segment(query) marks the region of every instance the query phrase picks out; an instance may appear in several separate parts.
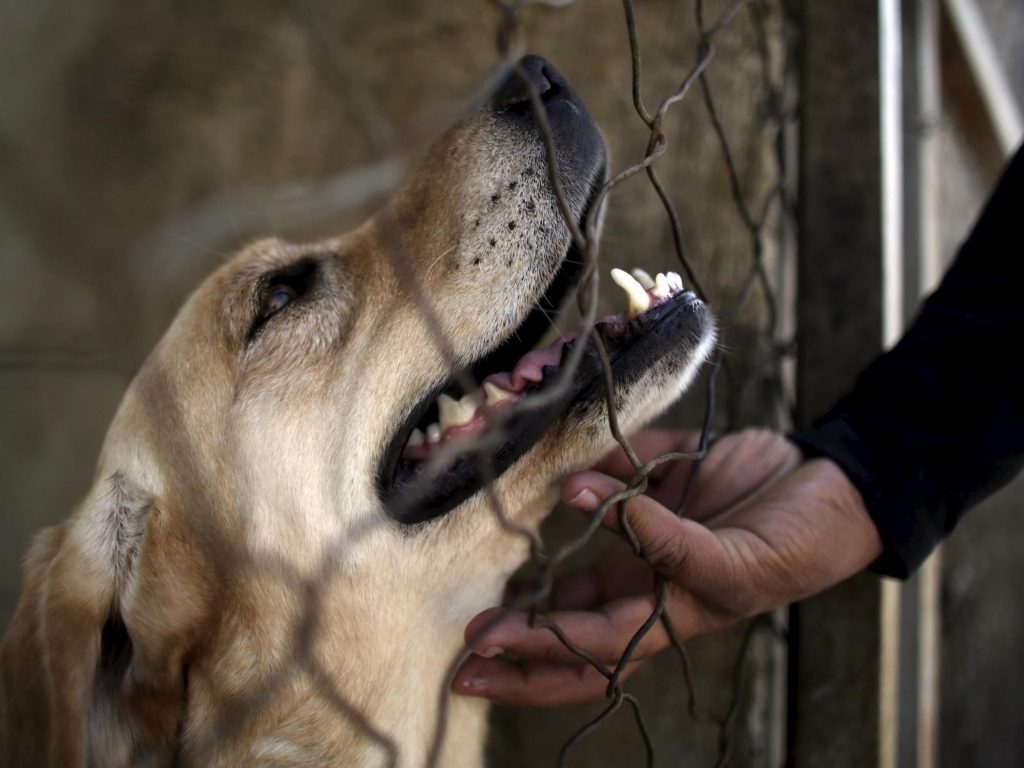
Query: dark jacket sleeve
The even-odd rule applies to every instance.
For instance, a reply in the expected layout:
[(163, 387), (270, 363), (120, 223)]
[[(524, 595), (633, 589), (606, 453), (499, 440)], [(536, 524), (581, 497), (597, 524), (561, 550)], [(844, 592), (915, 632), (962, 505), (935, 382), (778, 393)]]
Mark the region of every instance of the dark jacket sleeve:
[(860, 375), (853, 390), (808, 430), (790, 435), (808, 457), (827, 456), (837, 463), (859, 489), (883, 540), (885, 551), (873, 567), (879, 573), (904, 578), (914, 571), (942, 538), (954, 528), (964, 511), (1009, 481), (1024, 466), (1024, 235), (1024, 148), (1016, 154), (939, 288), (929, 297), (917, 319), (895, 347), (878, 358)]

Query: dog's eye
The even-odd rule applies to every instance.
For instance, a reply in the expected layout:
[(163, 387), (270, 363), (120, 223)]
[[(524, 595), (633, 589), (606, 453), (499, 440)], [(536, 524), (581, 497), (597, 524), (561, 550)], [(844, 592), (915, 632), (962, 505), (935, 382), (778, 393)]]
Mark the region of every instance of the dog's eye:
[(296, 298), (298, 294), (294, 288), (288, 285), (282, 284), (276, 284), (269, 287), (261, 311), (261, 319), (265, 320), (277, 312)]
[(255, 298), (255, 319), (249, 334), (250, 340), (262, 326), (288, 306), (300, 299), (314, 287), (317, 264), (313, 259), (304, 259), (284, 269), (266, 275), (257, 282)]

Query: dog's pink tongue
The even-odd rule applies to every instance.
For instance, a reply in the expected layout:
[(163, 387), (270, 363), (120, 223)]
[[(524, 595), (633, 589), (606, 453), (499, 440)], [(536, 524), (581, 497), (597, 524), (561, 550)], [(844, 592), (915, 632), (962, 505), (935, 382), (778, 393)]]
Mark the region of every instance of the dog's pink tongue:
[(543, 379), (543, 368), (547, 366), (557, 366), (561, 359), (563, 347), (579, 336), (579, 331), (574, 331), (557, 339), (547, 347), (526, 353), (516, 364), (511, 374), (501, 373), (488, 376), (487, 380), (509, 391), (518, 392), (525, 388), (528, 382), (540, 383)]

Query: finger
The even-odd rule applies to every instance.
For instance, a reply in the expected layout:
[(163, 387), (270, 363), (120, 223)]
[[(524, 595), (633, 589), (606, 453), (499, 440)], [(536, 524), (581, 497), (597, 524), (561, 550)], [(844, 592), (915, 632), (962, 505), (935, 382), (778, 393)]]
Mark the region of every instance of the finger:
[(506, 584), (501, 602), (502, 607), (519, 607), (532, 606), (545, 613), (553, 609), (562, 610), (581, 610), (595, 608), (603, 602), (607, 602), (607, 598), (601, 599), (604, 592), (601, 575), (592, 567), (564, 573), (555, 579), (549, 595), (544, 599), (537, 600), (539, 587), (536, 581), (511, 580)]
[[(700, 437), (699, 433), (674, 430), (657, 430), (652, 429), (641, 431), (628, 439), (642, 465), (660, 455), (673, 452), (691, 452), (697, 449)], [(593, 469), (626, 481), (630, 480), (636, 471), (626, 454), (620, 446), (616, 447), (598, 462)], [(648, 475), (649, 482), (658, 483), (677, 466), (675, 462), (667, 462), (654, 467)]]
[(724, 436), (712, 447), (702, 465), (686, 514), (693, 519), (703, 520), (720, 513), (750, 498), (776, 480), (792, 471), (801, 461), (799, 450), (781, 434), (761, 429), (749, 429)]
[(654, 592), (655, 574), (649, 563), (634, 554), (632, 546), (624, 540), (614, 539), (610, 548), (592, 565), (600, 595), (598, 605), (631, 596)]
[[(617, 663), (632, 638), (650, 617), (655, 606), (654, 595), (642, 595), (612, 602), (593, 611), (556, 611), (537, 617), (536, 623), (531, 627), (527, 613), (510, 612), (494, 626), (488, 627), (502, 609), (490, 609), (473, 618), (465, 630), (466, 643), (477, 654), (490, 659), (508, 653), (523, 660), (575, 664), (581, 662), (581, 656), (564, 643), (548, 624), (553, 624), (572, 645), (604, 664), (613, 665)], [(633, 653), (632, 658), (642, 659), (665, 648), (670, 639), (659, 621), (642, 638)]]
[[(675, 459), (657, 464), (647, 474), (648, 483), (647, 494), (674, 510), (679, 504), (693, 472), (694, 462), (689, 459)], [(637, 434), (632, 441), (634, 448), (641, 463), (645, 464), (656, 458), (668, 453), (693, 453), (699, 448), (700, 434), (695, 432), (660, 430), (647, 430)], [(595, 465), (592, 469), (626, 481), (632, 479), (637, 472), (620, 446)]]
[[(521, 600), (528, 601), (530, 597), (538, 594), (539, 586), (536, 580), (522, 579), (524, 580), (512, 579), (506, 583), (502, 596), (501, 605), (506, 606), (510, 606)], [(547, 601), (542, 601), (539, 605), (547, 606)]]
[[(631, 548), (623, 541), (615, 540), (612, 547), (588, 568), (568, 572), (558, 577), (553, 584), (549, 598), (538, 606), (543, 613), (552, 610), (594, 610), (607, 603), (624, 598), (654, 592), (654, 573), (649, 564), (634, 555)], [(512, 601), (504, 600), (503, 605), (509, 605)]]
[(602, 601), (602, 591), (599, 575), (592, 569), (585, 569), (564, 574), (554, 581), (548, 603), (549, 608), (556, 610), (580, 610), (596, 608)]
[[(649, 497), (640, 494), (625, 501), (625, 513), (628, 523), (641, 547), (641, 555), (653, 568), (679, 587), (706, 595), (718, 594), (718, 590), (731, 588), (732, 565), (721, 543), (712, 531), (692, 520), (678, 518), (673, 512)], [(614, 478), (595, 472), (584, 472), (568, 477), (561, 487), (562, 498), (568, 504), (588, 514), (595, 512), (607, 498), (623, 490), (625, 485)], [(607, 509), (602, 520), (603, 526), (622, 536), (627, 536), (621, 527), (618, 505), (614, 504)]]
[[(565, 664), (542, 662), (515, 663), (502, 659), (488, 659), (473, 655), (456, 674), (452, 688), (458, 694), (484, 697), (498, 703), (516, 706), (558, 706), (594, 701), (604, 697), (609, 680), (589, 664)], [(631, 662), (623, 671), (622, 680), (628, 678), (638, 666), (640, 662)]]
[[(654, 592), (654, 572), (648, 563), (635, 555), (627, 543), (619, 540), (614, 540), (611, 547), (589, 567), (568, 572), (555, 578), (549, 597), (536, 605), (539, 610), (546, 613), (552, 610), (572, 611), (577, 610), (594, 610), (604, 604), (624, 598)], [(527, 590), (526, 585), (520, 584), (514, 589), (511, 584), (506, 589), (502, 605), (511, 606), (516, 599), (523, 599), (534, 593), (537, 587), (534, 583)], [(528, 603), (522, 602), (520, 608)]]

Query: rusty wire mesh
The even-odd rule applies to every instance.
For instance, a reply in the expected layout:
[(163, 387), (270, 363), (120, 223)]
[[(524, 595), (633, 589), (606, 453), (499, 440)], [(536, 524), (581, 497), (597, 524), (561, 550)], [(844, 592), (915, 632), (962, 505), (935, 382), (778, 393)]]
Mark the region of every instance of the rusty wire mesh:
[[(729, 369), (721, 345), (710, 364), (699, 446), (695, 452), (667, 454), (642, 464), (619, 428), (610, 391), (611, 371), (601, 338), (595, 330), (600, 274), (598, 223), (611, 191), (643, 174), (661, 202), (677, 260), (687, 281), (723, 318), (743, 312), (758, 296), (759, 330), (767, 352), (759, 364), (776, 405), (773, 426), (785, 428), (789, 410), (784, 371), (788, 349), (774, 277), (766, 260), (768, 228), (782, 228), (791, 207), (784, 133), (792, 118), (792, 108), (772, 61), (761, 15), (772, 0), (731, 0), (713, 19), (707, 16), (704, 0), (693, 1), (691, 22), (699, 31), (696, 51), (678, 51), (681, 75), (676, 89), (660, 96), (652, 112), (644, 98), (642, 56), (632, 0), (623, 0), (624, 34), (632, 57), (632, 98), (637, 118), (637, 135), (645, 138), (646, 148), (641, 158), (631, 159), (607, 180), (582, 230), (571, 215), (554, 162), (554, 143), (538, 93), (531, 93), (532, 110), (544, 141), (550, 185), (585, 266), (576, 298), (583, 329), (598, 350), (605, 377), (610, 429), (637, 471), (625, 490), (607, 499), (582, 532), (547, 555), (537, 535), (510, 519), (493, 490), (490, 453), (501, 438), (503, 425), (526, 410), (538, 408), (563, 393), (579, 365), (585, 345), (573, 346), (551, 390), (490, 415), (487, 431), (476, 441), (440, 452), (426, 471), (440, 472), (457, 451), (478, 456), (491, 509), (507, 533), (526, 539), (536, 577), (533, 588), (518, 594), (506, 609), (530, 611), (531, 620), (555, 634), (566, 647), (607, 679), (607, 705), (565, 743), (557, 762), (565, 765), (577, 745), (627, 703), (646, 746), (645, 763), (655, 765), (655, 752), (641, 701), (624, 689), (622, 676), (642, 638), (660, 622), (667, 631), (681, 663), (681, 678), (689, 692), (689, 714), (694, 720), (714, 723), (719, 732), (718, 766), (729, 763), (743, 690), (745, 662), (754, 635), (763, 628), (777, 629), (770, 619), (755, 620), (746, 628), (735, 664), (735, 677), (727, 711), (714, 716), (699, 702), (685, 645), (664, 613), (667, 590), (664, 580), (656, 577), (656, 607), (611, 668), (577, 645), (538, 609), (550, 593), (557, 570), (593, 537), (606, 510), (646, 491), (648, 473), (664, 462), (693, 462), (694, 470), (675, 512), (685, 516), (691, 489), (714, 429), (737, 427), (734, 400), (742, 396), (744, 382), (733, 381), (724, 406), (719, 395), (719, 371)], [(217, 243), (229, 229), (245, 228), (245, 217), (263, 218), (262, 209), (288, 204), (306, 217), (359, 204), (389, 188), (400, 175), (392, 157), (405, 142), (428, 135), (477, 109), (515, 68), (528, 43), (519, 16), (531, 4), (566, 5), (560, 0), (490, 0), (499, 12), (495, 65), (485, 81), (462, 103), (400, 130), (387, 121), (319, 20), (321, 5), (315, 0), (303, 0), (292, 6), (298, 20), (331, 65), (337, 84), (379, 155), (377, 163), (334, 180), (329, 187), (293, 189), (261, 199), (230, 197), (209, 204), (189, 222), (176, 224), (201, 242)], [(658, 173), (657, 162), (668, 151), (686, 151), (666, 128), (666, 116), (682, 99), (701, 99), (719, 149), (736, 212), (749, 237), (749, 263), (740, 293), (727, 305), (703, 284), (686, 251), (685, 221)], [(212, 537), (208, 544), (221, 561), (243, 572), (251, 569), (273, 574), (303, 608), (288, 658), (220, 723), (212, 723), (196, 753), (199, 757), (240, 728), (295, 675), (305, 674), (329, 704), (379, 745), (389, 766), (399, 763), (399, 748), (392, 736), (379, 730), (336, 686), (311, 649), (320, 622), (322, 587), (358, 541), (382, 521), (370, 513), (333, 545), (313, 575), (298, 573), (287, 563), (242, 552), (233, 543)], [(708, 76), (716, 55), (715, 41), (741, 12), (750, 14), (758, 39), (769, 120), (778, 132), (777, 178), (763, 199), (752, 203), (744, 189)], [(437, 347), (454, 361), (448, 342), (411, 269), (403, 269), (407, 255), (393, 229), (385, 225), (386, 251), (407, 291), (429, 323)], [(437, 693), (438, 716), (426, 766), (436, 765), (447, 732), (450, 681), (470, 653), (468, 647), (449, 662), (444, 684)]]

